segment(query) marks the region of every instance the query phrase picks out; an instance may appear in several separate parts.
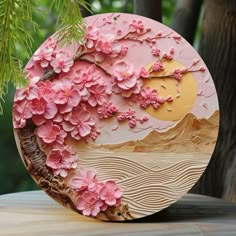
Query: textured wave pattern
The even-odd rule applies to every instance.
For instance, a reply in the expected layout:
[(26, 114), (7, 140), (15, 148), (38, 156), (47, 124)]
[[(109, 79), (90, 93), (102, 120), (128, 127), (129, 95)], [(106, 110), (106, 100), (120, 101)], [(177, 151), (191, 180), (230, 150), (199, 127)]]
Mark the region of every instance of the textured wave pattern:
[[(174, 158), (163, 156), (160, 161), (157, 154), (151, 157), (152, 167), (148, 164), (147, 167), (145, 161), (140, 163), (140, 159), (135, 155), (117, 156), (105, 155), (101, 156), (101, 153), (90, 152), (92, 153), (82, 153), (79, 163), (80, 166), (92, 167), (96, 169), (98, 178), (102, 180), (114, 179), (121, 188), (122, 188), (124, 193), (122, 200), (124, 203), (128, 203), (131, 213), (136, 217), (140, 217), (160, 211), (180, 198), (194, 185), (204, 170), (209, 160), (209, 156), (200, 159), (196, 157), (203, 154), (197, 153), (195, 158), (190, 157), (190, 158), (183, 159), (183, 155), (179, 154), (174, 154)], [(143, 161), (147, 158), (142, 154)], [(139, 159), (138, 164), (135, 158)]]

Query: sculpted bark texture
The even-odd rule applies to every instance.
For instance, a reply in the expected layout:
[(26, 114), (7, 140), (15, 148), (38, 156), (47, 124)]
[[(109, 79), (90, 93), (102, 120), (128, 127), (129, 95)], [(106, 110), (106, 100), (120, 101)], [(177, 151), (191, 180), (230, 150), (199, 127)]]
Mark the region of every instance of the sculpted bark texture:
[(221, 115), (220, 128), (218, 140), (213, 156), (207, 169), (202, 177), (193, 190), (194, 192), (223, 198), (236, 203), (236, 103), (236, 85), (235, 81), (236, 69), (235, 63), (236, 59), (236, 0), (206, 0), (204, 21), (203, 24), (203, 31), (200, 46), (200, 53), (208, 67), (212, 75), (218, 92)]
[(177, 3), (174, 15), (172, 26), (171, 28), (173, 29), (181, 35), (191, 44), (193, 44), (195, 34), (199, 17), (201, 11), (202, 1), (203, 0), (178, 0)]
[(161, 0), (134, 0), (134, 12), (135, 14), (147, 17), (160, 22), (162, 21), (162, 12), (161, 5), (162, 7)]

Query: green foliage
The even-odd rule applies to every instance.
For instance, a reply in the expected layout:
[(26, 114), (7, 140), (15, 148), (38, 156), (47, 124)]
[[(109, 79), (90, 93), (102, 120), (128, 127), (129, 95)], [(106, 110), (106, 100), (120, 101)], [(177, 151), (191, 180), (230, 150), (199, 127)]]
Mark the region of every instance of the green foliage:
[(172, 17), (174, 13), (175, 7), (177, 1), (175, 0), (162, 0), (162, 20), (165, 25), (170, 26), (172, 22)]
[(82, 7), (88, 10), (89, 10), (88, 5), (88, 3), (84, 0), (76, 1), (78, 0), (53, 0), (51, 6), (51, 7), (56, 9), (58, 16), (57, 25), (60, 30), (58, 34), (59, 38), (57, 39), (63, 43), (61, 44), (68, 44), (73, 41), (82, 43), (82, 38), (85, 34), (85, 30), (84, 23), (80, 8)]
[(93, 0), (95, 1), (91, 1), (92, 11), (96, 14), (112, 12), (117, 12), (132, 13), (133, 11), (133, 1), (131, 0), (112, 0), (114, 1), (106, 0)]
[[(30, 53), (33, 41), (31, 34), (29, 32), (29, 27), (34, 30), (37, 28), (37, 24), (32, 20), (32, 11), (33, 5), (32, 1), (28, 0), (1, 0), (0, 5), (0, 23), (1, 21), (0, 30), (0, 93), (0, 97), (3, 101), (3, 96), (9, 91), (7, 90), (9, 81), (11, 81), (14, 86), (19, 86), (27, 84), (22, 69), (21, 60), (17, 57), (18, 47), (20, 47), (25, 51)], [(3, 113), (2, 107), (0, 102), (0, 113)]]

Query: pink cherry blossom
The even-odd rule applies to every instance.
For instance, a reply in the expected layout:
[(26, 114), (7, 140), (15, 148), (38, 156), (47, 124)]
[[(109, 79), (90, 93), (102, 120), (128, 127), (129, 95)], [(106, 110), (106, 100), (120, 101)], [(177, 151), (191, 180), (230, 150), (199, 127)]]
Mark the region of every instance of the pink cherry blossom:
[(98, 84), (100, 85), (95, 85), (91, 86), (89, 90), (90, 94), (90, 96), (88, 100), (88, 103), (93, 107), (95, 107), (97, 104), (100, 105), (107, 101), (108, 99), (108, 97), (106, 93), (106, 87), (104, 85)]
[(47, 106), (47, 102), (45, 98), (41, 97), (40, 98), (36, 98), (32, 99), (31, 103), (30, 104), (30, 109), (32, 113), (32, 114), (37, 115), (42, 115), (45, 111)]
[(67, 136), (67, 132), (66, 132), (62, 129), (61, 129), (59, 134), (57, 136), (56, 140), (53, 142), (49, 144), (45, 144), (46, 149), (47, 147), (50, 148), (53, 146), (59, 145), (63, 145), (65, 141), (65, 139)]
[(182, 79), (183, 75), (181, 69), (177, 68), (178, 69), (175, 69), (172, 75), (172, 77), (176, 79), (178, 81), (180, 81)]
[(41, 125), (37, 130), (37, 134), (43, 141), (43, 142), (47, 143), (51, 143), (55, 141), (60, 134), (60, 127), (58, 125), (52, 124), (54, 123), (50, 120), (47, 120), (45, 124)]
[(115, 58), (119, 56), (121, 54), (122, 46), (115, 41), (115, 36), (111, 34), (101, 34), (97, 42), (96, 49), (97, 52), (95, 56), (95, 60), (100, 63), (102, 63), (106, 58), (108, 56)]
[(144, 31), (144, 27), (143, 22), (139, 20), (140, 21), (134, 20), (133, 20), (131, 24), (130, 23), (129, 28), (130, 32), (135, 33), (142, 34)]
[(158, 47), (153, 47), (151, 51), (151, 52), (153, 56), (158, 56), (156, 57), (160, 56), (160, 49), (156, 48)]
[(30, 111), (28, 105), (28, 101), (26, 100), (21, 101), (23, 102), (16, 103), (14, 104), (13, 109), (13, 124), (14, 128), (24, 128), (25, 124), (26, 124), (26, 120), (32, 117), (32, 113)]
[(57, 42), (56, 41), (53, 37), (50, 37), (44, 42), (43, 46), (50, 48), (54, 48), (55, 47)]
[(114, 35), (110, 34), (102, 34), (101, 36), (100, 34), (99, 40), (96, 46), (96, 50), (101, 52), (105, 54), (111, 54), (113, 46), (112, 44), (113, 44), (115, 38)]
[(75, 109), (74, 109), (70, 115), (68, 119), (68, 121), (63, 122), (63, 128), (66, 132), (70, 132), (72, 137), (77, 140), (78, 140), (90, 134), (93, 126), (95, 125), (95, 121), (91, 116), (90, 112), (89, 112), (85, 110), (80, 107), (79, 107)]
[(118, 87), (123, 90), (128, 90), (132, 88), (137, 84), (138, 76), (134, 73), (134, 69), (132, 65), (129, 65), (125, 62), (123, 61), (116, 64), (115, 67), (114, 71), (113, 76), (116, 82)]
[(14, 100), (14, 102), (22, 101), (22, 100), (26, 99), (28, 94), (28, 90), (26, 89), (16, 89)]
[(44, 82), (40, 81), (38, 84), (38, 93), (39, 97), (44, 97), (47, 101), (49, 100), (53, 100), (55, 95), (55, 91), (53, 90), (51, 81), (48, 80)]
[(48, 67), (50, 60), (51, 62), (52, 57), (53, 49), (49, 47), (41, 47), (34, 53), (33, 58), (33, 60), (40, 63), (41, 67), (45, 68)]
[(129, 108), (128, 110), (124, 112), (120, 112), (118, 116), (117, 117), (118, 121), (122, 121), (134, 119), (136, 115), (136, 114), (135, 110)]
[(164, 70), (164, 66), (162, 62), (158, 61), (157, 61), (152, 65), (151, 70), (153, 72), (157, 72), (163, 70)]
[(73, 79), (73, 82), (79, 86), (77, 87), (81, 90), (83, 90), (85, 88), (90, 88), (92, 86), (97, 84), (100, 78), (101, 77), (99, 72), (98, 71), (96, 66), (94, 65), (90, 65), (87, 70), (81, 69), (77, 71), (76, 70), (76, 75)]
[(143, 67), (140, 69), (139, 76), (142, 78), (149, 78), (150, 76), (149, 72)]
[(27, 88), (22, 88), (16, 89), (15, 97), (14, 98), (14, 102), (16, 102), (24, 100), (24, 99), (31, 100), (38, 97), (38, 86), (35, 84), (38, 82), (39, 78), (40, 77), (36, 76), (34, 77), (30, 77), (28, 78), (29, 82), (29, 84)]
[(55, 73), (68, 72), (69, 72), (70, 68), (73, 66), (74, 62), (72, 58), (66, 53), (61, 51), (57, 53), (55, 58), (53, 59), (52, 59), (51, 63), (50, 63), (53, 68), (55, 72)]
[(81, 100), (81, 96), (79, 91), (73, 84), (69, 78), (66, 77), (59, 81), (55, 89), (56, 91), (55, 95), (54, 100), (55, 103), (61, 105), (60, 107), (59, 105), (59, 111), (64, 114), (64, 113), (72, 111), (73, 107), (77, 107), (79, 104)]
[[(37, 114), (35, 113), (32, 117), (33, 122), (38, 126), (39, 126), (46, 122), (46, 121), (54, 118), (58, 111), (56, 104), (52, 101), (49, 101), (44, 108), (44, 110), (43, 114)], [(32, 103), (31, 104), (32, 106)]]
[(100, 119), (106, 119), (112, 116), (114, 116), (112, 115), (118, 111), (118, 108), (111, 102), (105, 102), (103, 103), (98, 107), (97, 112)]
[(149, 87), (145, 87), (147, 88), (142, 88), (142, 90), (140, 92), (138, 100), (140, 104), (140, 107), (144, 109), (146, 109), (148, 105), (152, 105), (154, 108), (158, 108), (160, 106), (158, 98), (158, 94), (156, 89), (152, 89)]
[(102, 188), (99, 193), (99, 196), (101, 200), (105, 201), (105, 203), (109, 206), (114, 206), (116, 205), (118, 200), (120, 199), (122, 195), (122, 191), (121, 190), (114, 181), (110, 180), (106, 182)]
[(93, 26), (88, 26), (86, 31), (85, 40), (85, 46), (89, 49), (94, 48), (94, 46), (95, 46), (98, 39), (99, 33), (99, 32), (98, 28), (97, 28)]
[(93, 192), (85, 191), (83, 194), (76, 199), (76, 203), (75, 204), (77, 209), (83, 212), (81, 213), (86, 216), (97, 216), (104, 204), (103, 203), (98, 197), (98, 194)]
[(56, 104), (52, 101), (48, 101), (43, 97), (38, 97), (40, 98), (36, 98), (32, 99), (30, 103), (29, 104), (29, 108), (33, 115), (41, 115), (46, 119), (52, 119), (57, 114), (58, 110)]
[(121, 93), (122, 97), (127, 98), (131, 97), (131, 96), (139, 93), (140, 92), (143, 85), (143, 80), (139, 78), (138, 77), (136, 85), (132, 88), (127, 90), (122, 90), (121, 88), (119, 93)]
[(51, 150), (51, 151), (47, 157), (46, 164), (46, 165), (52, 169), (54, 174), (59, 175), (62, 177), (66, 177), (68, 175), (68, 171), (71, 169), (75, 169), (77, 166), (77, 161), (78, 159), (75, 154), (69, 147), (66, 146), (60, 149), (55, 149)]
[(91, 191), (95, 191), (96, 187), (97, 180), (96, 177), (96, 172), (94, 169), (80, 168), (79, 172), (71, 179), (69, 184), (71, 188), (76, 190), (77, 191), (87, 190)]

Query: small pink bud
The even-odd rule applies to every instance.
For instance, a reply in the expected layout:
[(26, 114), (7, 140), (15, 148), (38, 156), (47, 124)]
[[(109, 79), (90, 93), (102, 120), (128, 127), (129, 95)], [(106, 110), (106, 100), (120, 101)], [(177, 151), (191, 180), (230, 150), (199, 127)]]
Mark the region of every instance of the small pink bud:
[(192, 65), (196, 65), (199, 61), (199, 59), (195, 59), (192, 64)]
[(174, 52), (174, 48), (172, 47), (170, 50), (170, 54), (172, 54), (173, 56)]
[(172, 96), (168, 96), (166, 100), (168, 102), (173, 102), (173, 97)]
[(202, 66), (198, 69), (203, 72), (207, 69), (203, 66)]
[(119, 31), (118, 29), (117, 34), (119, 37), (122, 33), (122, 31), (120, 30)]
[(131, 129), (136, 127), (136, 120), (135, 119), (131, 119), (130, 121), (129, 119), (129, 126)]

